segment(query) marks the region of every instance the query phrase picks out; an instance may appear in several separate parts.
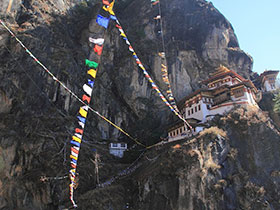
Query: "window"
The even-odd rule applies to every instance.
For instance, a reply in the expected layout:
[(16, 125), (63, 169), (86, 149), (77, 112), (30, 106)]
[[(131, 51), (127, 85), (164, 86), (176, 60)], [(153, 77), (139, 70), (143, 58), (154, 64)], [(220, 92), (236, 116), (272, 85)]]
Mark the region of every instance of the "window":
[(180, 129), (180, 133), (184, 132), (183, 131), (181, 127)]
[(198, 109), (200, 112), (201, 109), (201, 105), (198, 105)]
[(124, 143), (121, 143), (121, 147), (126, 147)]
[(113, 143), (112, 146), (113, 147), (118, 147), (118, 144), (117, 143)]
[(210, 105), (207, 105), (207, 109), (210, 109)]
[(236, 98), (244, 96), (244, 93), (243, 88), (241, 88), (233, 90), (233, 93)]
[(188, 117), (190, 114), (190, 110), (188, 110)]
[(197, 107), (195, 107), (195, 112), (197, 112)]
[(194, 112), (192, 107), (191, 112), (192, 115)]

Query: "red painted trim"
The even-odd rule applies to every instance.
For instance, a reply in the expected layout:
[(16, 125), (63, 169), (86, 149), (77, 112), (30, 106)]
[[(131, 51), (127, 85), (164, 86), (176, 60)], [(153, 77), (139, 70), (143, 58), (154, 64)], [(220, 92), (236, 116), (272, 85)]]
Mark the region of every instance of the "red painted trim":
[(250, 104), (248, 102), (244, 101), (242, 102), (228, 103), (226, 104), (218, 105), (214, 107), (211, 107), (210, 110), (213, 110), (221, 107), (233, 105), (246, 104)]

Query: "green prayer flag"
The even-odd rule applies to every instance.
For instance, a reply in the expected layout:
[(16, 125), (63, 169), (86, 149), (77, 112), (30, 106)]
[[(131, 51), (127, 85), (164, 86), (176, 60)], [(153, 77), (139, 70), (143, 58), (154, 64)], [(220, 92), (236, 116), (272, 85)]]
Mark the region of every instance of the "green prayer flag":
[(95, 61), (91, 61), (87, 59), (85, 60), (86, 66), (88, 66), (90, 68), (95, 68), (95, 70), (98, 66), (98, 63), (94, 62)]

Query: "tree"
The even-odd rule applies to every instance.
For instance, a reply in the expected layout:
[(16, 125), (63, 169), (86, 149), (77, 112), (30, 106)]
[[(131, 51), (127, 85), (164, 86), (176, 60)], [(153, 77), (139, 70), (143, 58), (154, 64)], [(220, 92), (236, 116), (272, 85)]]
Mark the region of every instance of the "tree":
[(274, 94), (274, 98), (273, 101), (275, 102), (273, 110), (275, 111), (273, 112), (280, 113), (280, 91), (279, 90)]

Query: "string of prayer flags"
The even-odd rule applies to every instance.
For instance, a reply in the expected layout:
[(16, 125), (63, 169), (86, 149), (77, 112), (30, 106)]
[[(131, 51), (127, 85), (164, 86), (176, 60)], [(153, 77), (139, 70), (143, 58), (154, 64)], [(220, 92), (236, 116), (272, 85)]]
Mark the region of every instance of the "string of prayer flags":
[[(159, 96), (166, 105), (167, 106), (168, 106), (170, 110), (184, 122), (188, 127), (192, 128), (186, 120), (182, 117), (178, 111), (174, 109), (174, 108), (168, 101), (161, 92), (150, 76), (141, 62), (137, 62), (138, 61), (140, 61), (136, 53), (131, 45), (132, 44), (127, 44), (129, 47), (129, 51), (131, 51), (134, 58), (136, 59), (137, 64), (142, 70), (145, 76), (151, 84), (152, 88), (153, 89), (157, 92)], [(116, 23), (116, 29), (117, 27), (120, 33), (120, 36), (122, 36), (124, 40), (128, 40), (126, 35), (125, 35), (124, 31), (121, 26), (120, 23), (117, 18)]]
[(90, 68), (95, 68), (95, 70), (98, 66), (98, 63), (93, 61), (91, 61), (87, 59), (85, 61), (86, 66), (88, 66)]
[[(82, 97), (82, 102), (86, 101), (89, 105), (82, 106), (79, 110), (78, 123), (80, 127), (75, 129), (75, 132), (70, 142), (72, 144), (70, 158), (71, 159), (70, 166), (71, 166), (70, 173), (70, 183), (69, 187), (70, 191), (70, 199), (75, 209), (77, 206), (74, 200), (74, 188), (75, 190), (77, 185), (76, 182), (76, 175), (77, 163), (79, 155), (80, 146), (82, 142), (86, 120), (88, 113), (89, 106), (91, 100), (92, 94), (92, 90), (94, 86), (98, 66), (98, 62), (93, 61), (86, 59), (85, 64), (89, 69), (87, 72), (87, 74), (92, 77), (86, 81), (88, 83), (83, 85), (83, 89), (85, 93)], [(99, 37), (97, 38), (93, 37), (89, 37), (89, 42), (93, 43), (94, 45), (93, 51), (100, 57), (102, 53), (103, 47), (104, 42), (105, 30), (104, 31), (103, 37)], [(101, 27), (107, 29), (110, 19), (99, 14), (98, 13), (96, 21)], [(103, 4), (104, 4), (103, 9), (112, 15), (115, 15), (113, 11), (114, 1), (110, 2), (107, 0), (102, 0)], [(98, 112), (94, 112), (99, 116), (111, 124), (116, 125), (101, 115)]]
[(110, 19), (102, 16), (103, 15), (98, 15), (96, 21), (99, 25), (107, 29), (109, 22)]
[[(159, 3), (158, 10), (158, 15), (153, 19), (161, 21), (160, 22), (160, 26), (161, 28), (158, 32), (160, 35), (161, 33), (162, 43), (162, 51), (157, 54), (160, 56), (161, 60), (161, 64), (162, 78), (165, 84), (167, 85), (168, 89), (166, 92), (167, 94), (167, 98), (175, 110), (179, 113), (179, 110), (176, 104), (175, 99), (172, 92), (171, 87), (171, 85), (168, 76), (167, 61), (165, 55), (165, 47), (163, 33), (161, 11), (160, 5)], [(159, 0), (151, 0), (151, 2), (154, 6), (155, 2), (160, 3)]]

